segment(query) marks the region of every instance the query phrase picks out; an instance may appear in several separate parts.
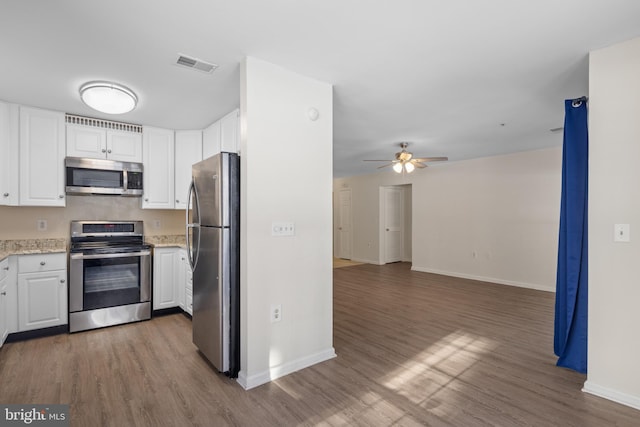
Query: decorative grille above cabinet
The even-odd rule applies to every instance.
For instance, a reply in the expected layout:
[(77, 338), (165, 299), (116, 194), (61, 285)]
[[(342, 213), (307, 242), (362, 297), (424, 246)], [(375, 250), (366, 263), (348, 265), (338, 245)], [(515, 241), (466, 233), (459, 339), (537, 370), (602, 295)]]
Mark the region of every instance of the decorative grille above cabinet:
[(138, 133), (142, 133), (142, 126), (140, 125), (113, 121), (93, 118), (69, 114), (66, 114), (65, 120), (67, 124), (81, 125), (123, 131)]

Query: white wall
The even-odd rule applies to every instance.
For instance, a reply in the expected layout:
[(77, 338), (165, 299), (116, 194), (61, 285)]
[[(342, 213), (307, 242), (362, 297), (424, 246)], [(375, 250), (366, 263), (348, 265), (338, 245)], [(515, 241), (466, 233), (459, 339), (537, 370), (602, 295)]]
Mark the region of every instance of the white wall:
[[(241, 204), (241, 320), (242, 328), (240, 385), (251, 388), (291, 372), (335, 356), (332, 341), (332, 286), (331, 241), (332, 213), (331, 209), (332, 175), (332, 86), (298, 75), (271, 64), (249, 57), (241, 65)], [(286, 221), (295, 223), (295, 237), (272, 237), (271, 232), (272, 221)], [(274, 303), (282, 305), (282, 321), (270, 323), (271, 307)], [(312, 106), (321, 113), (316, 121), (309, 120), (307, 113)]]
[(375, 214), (378, 204), (378, 188), (383, 185), (412, 184), (412, 266), (414, 270), (431, 272), (551, 291), (555, 289), (561, 182), (561, 147), (436, 165), (403, 177), (390, 171), (335, 180), (334, 188), (352, 187), (354, 228), (353, 259), (378, 263), (378, 218)]
[[(640, 326), (640, 198), (638, 187), (640, 177), (640, 38), (590, 53), (589, 121), (590, 143), (589, 206), (589, 289), (588, 378), (584, 390), (640, 409), (640, 336), (637, 331)], [(613, 228), (616, 223), (631, 224), (631, 243), (613, 243)]]

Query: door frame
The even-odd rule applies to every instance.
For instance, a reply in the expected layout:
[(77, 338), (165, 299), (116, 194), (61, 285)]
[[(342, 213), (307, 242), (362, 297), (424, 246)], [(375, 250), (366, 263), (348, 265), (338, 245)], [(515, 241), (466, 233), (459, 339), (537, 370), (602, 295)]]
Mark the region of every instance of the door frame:
[[(353, 256), (353, 200), (352, 188), (342, 188), (338, 190), (335, 200), (335, 207), (336, 219), (334, 227), (335, 238), (334, 241), (335, 246), (334, 251), (334, 256), (337, 258), (347, 259), (351, 260)], [(347, 218), (349, 226), (349, 251), (348, 258), (342, 258), (340, 251), (342, 240), (341, 230), (339, 228), (342, 221), (341, 202), (341, 195), (343, 192), (349, 194), (349, 202), (350, 206), (349, 211), (349, 218)]]
[(385, 191), (389, 188), (399, 188), (402, 192), (402, 230), (401, 234), (403, 241), (403, 245), (402, 262), (412, 262), (413, 243), (412, 241), (413, 217), (412, 213), (413, 207), (413, 188), (412, 184), (402, 184), (400, 185), (388, 185), (379, 187), (379, 226), (378, 247), (379, 251), (378, 258), (378, 264), (381, 265), (385, 264), (386, 258), (386, 235), (385, 224), (386, 220), (385, 213)]
[(402, 196), (401, 209), (401, 213), (400, 217), (401, 221), (401, 230), (400, 235), (403, 240), (402, 244), (403, 252), (401, 261), (404, 261), (404, 233), (406, 228), (404, 210), (404, 203), (405, 191), (403, 186), (399, 185), (392, 185), (388, 186), (380, 186), (379, 189), (379, 257), (378, 264), (382, 265), (387, 263), (386, 249), (387, 235), (385, 227), (386, 221), (386, 205), (387, 199), (385, 194), (388, 189), (397, 189), (401, 191)]

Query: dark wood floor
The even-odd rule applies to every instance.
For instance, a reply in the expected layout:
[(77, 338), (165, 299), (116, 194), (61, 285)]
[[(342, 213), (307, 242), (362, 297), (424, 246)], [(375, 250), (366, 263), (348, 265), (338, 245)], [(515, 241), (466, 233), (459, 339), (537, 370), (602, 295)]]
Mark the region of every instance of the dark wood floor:
[(410, 271), (407, 263), (382, 266), (362, 265), (334, 270), (334, 344), (339, 357), (246, 392), (236, 382), (214, 373), (191, 345), (190, 320), (181, 314), (159, 317), (146, 322), (68, 335), (63, 335), (7, 344), (0, 351), (0, 403), (70, 403), (73, 426), (98, 425), (121, 426), (227, 426), (358, 425), (507, 426), (639, 426), (640, 411), (580, 392), (585, 376), (555, 366), (552, 352), (553, 294)]

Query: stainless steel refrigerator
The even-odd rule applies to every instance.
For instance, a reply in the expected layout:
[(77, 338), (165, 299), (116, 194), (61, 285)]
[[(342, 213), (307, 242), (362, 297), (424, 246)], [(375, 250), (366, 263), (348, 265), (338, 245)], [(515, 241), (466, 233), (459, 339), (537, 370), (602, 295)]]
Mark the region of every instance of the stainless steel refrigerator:
[(239, 355), (240, 320), (239, 293), (239, 233), (240, 191), (239, 158), (237, 154), (223, 152), (193, 165), (186, 215), (187, 252), (193, 273), (193, 312), (192, 316), (193, 342), (217, 370), (235, 378), (240, 368)]

